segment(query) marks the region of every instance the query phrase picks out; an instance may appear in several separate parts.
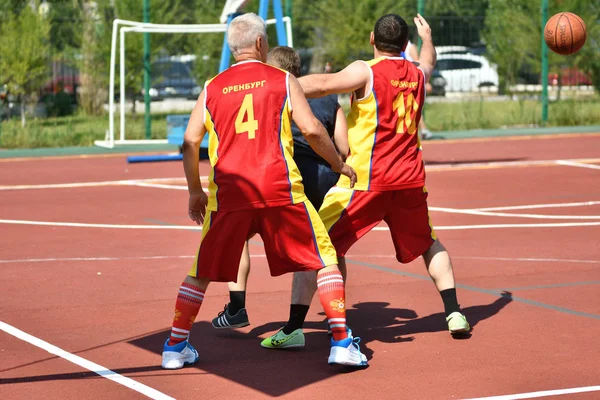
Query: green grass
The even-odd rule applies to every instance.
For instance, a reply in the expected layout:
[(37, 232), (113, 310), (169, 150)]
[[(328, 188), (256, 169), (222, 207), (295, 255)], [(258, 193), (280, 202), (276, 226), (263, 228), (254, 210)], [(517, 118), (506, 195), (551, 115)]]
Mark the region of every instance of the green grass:
[[(92, 146), (94, 141), (104, 139), (109, 123), (108, 115), (95, 116), (79, 115), (65, 117), (41, 119), (28, 119), (25, 128), (21, 127), (20, 119), (16, 118), (2, 122), (0, 136), (0, 148), (33, 148), (79, 146)], [(145, 139), (145, 126), (144, 117), (141, 113), (135, 116), (127, 115), (126, 121), (127, 139)], [(164, 114), (152, 114), (152, 138), (166, 139), (166, 113)], [(119, 124), (118, 114), (115, 119), (115, 129), (118, 136)]]
[[(425, 109), (425, 120), (429, 129), (434, 132), (535, 126), (540, 124), (541, 106), (536, 100), (522, 100), (520, 101), (475, 101), (455, 103), (428, 103)], [(16, 118), (1, 123), (0, 140), (0, 148), (36, 148), (49, 147), (92, 146), (95, 140), (104, 139), (108, 126), (108, 115), (97, 116), (76, 115), (67, 117), (42, 119), (28, 119), (25, 129), (21, 127), (20, 119)], [(549, 103), (549, 126), (565, 126), (600, 125), (600, 96), (584, 100), (567, 100)], [(127, 115), (127, 139), (144, 139), (144, 116), (140, 114), (135, 116)], [(179, 114), (179, 112), (152, 114), (152, 138), (166, 138), (166, 114)], [(115, 126), (118, 135), (119, 120), (117, 116)]]
[[(521, 100), (517, 101), (479, 101), (456, 103), (428, 103), (425, 109), (425, 120), (428, 127), (431, 131), (455, 131), (477, 129), (489, 129), (536, 126), (541, 125), (541, 105), (538, 101), (530, 100)], [(587, 100), (567, 100), (549, 103), (549, 120), (547, 126), (567, 126), (600, 125), (600, 98), (594, 98)]]

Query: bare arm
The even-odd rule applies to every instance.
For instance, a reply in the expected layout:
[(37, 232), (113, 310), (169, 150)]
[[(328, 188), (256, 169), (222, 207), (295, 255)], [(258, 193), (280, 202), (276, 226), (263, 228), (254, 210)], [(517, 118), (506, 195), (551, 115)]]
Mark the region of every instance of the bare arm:
[(321, 97), (332, 94), (350, 93), (365, 87), (370, 82), (371, 74), (364, 62), (355, 61), (341, 71), (333, 74), (313, 74), (298, 78), (306, 97)]
[(349, 153), (348, 131), (346, 117), (342, 108), (340, 106), (337, 111), (335, 127), (334, 128), (334, 142), (338, 150), (341, 157), (345, 161)]
[(188, 214), (192, 220), (199, 224), (203, 223), (206, 205), (208, 200), (207, 196), (204, 192), (200, 181), (199, 170), (199, 151), (200, 145), (206, 132), (204, 121), (205, 105), (204, 107), (205, 95), (205, 90), (200, 95), (193, 110), (184, 135), (184, 139), (182, 147), (183, 157), (183, 164), (190, 196)]
[(352, 187), (356, 181), (356, 173), (348, 166), (343, 162), (336, 150), (335, 147), (323, 125), (318, 121), (312, 112), (308, 103), (304, 95), (301, 87), (296, 78), (290, 75), (289, 80), (291, 101), (293, 106), (292, 117), (297, 126), (313, 150), (332, 166), (333, 171), (344, 174), (350, 178)]
[(414, 22), (418, 29), (418, 33), (422, 40), (422, 45), (419, 57), (420, 68), (423, 70), (425, 77), (425, 82), (428, 82), (436, 64), (437, 58), (435, 47), (434, 47), (431, 34), (431, 28), (425, 19), (419, 14), (416, 15), (418, 16), (414, 18)]

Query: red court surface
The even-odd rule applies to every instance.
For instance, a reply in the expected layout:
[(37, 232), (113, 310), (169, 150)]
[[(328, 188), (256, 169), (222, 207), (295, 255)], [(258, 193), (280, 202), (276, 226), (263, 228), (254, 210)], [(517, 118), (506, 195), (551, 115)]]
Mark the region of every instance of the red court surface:
[[(396, 262), (386, 225), (380, 225), (349, 251), (348, 320), (371, 364), (368, 369), (350, 372), (327, 366), (328, 340), (321, 306), (315, 298), (306, 325), (307, 346), (297, 351), (277, 351), (260, 348), (260, 340), (276, 331), (288, 316), (291, 276), (270, 279), (261, 240), (254, 239), (247, 305), (251, 326), (233, 331), (216, 331), (209, 323), (228, 300), (226, 284), (210, 286), (190, 339), (201, 355), (197, 365), (172, 372), (160, 369), (162, 346), (168, 335), (176, 293), (191, 264), (201, 234), (187, 216), (187, 195), (181, 162), (128, 164), (124, 156), (0, 160), (0, 262), (1, 274), (0, 391), (2, 399), (252, 399), (269, 398), (304, 399), (330, 398), (349, 399), (510, 399), (540, 397), (579, 399), (600, 399), (600, 344), (600, 134), (539, 137), (424, 142), (431, 215), (437, 233), (453, 257), (460, 304), (474, 329), (469, 337), (454, 340), (446, 330), (442, 303), (420, 259), (404, 266)], [(207, 176), (208, 164), (202, 161), (201, 172)]]

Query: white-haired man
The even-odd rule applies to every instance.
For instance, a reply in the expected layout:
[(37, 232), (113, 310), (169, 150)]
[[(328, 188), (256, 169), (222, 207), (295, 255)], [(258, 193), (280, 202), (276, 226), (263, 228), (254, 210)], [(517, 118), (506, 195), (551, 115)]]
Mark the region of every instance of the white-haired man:
[[(202, 240), (193, 266), (179, 290), (170, 338), (164, 343), (162, 368), (177, 369), (198, 361), (198, 353), (188, 342), (190, 330), (204, 298), (205, 292), (211, 281), (227, 282), (236, 280), (242, 250), (246, 239), (257, 232), (264, 240), (266, 256), (273, 276), (299, 271), (318, 271), (319, 281), (318, 291), (333, 333), (328, 363), (363, 367), (367, 362), (346, 324), (344, 283), (338, 268), (335, 249), (316, 211), (304, 194), (301, 176), (293, 159), (292, 118), (313, 149), (331, 165), (333, 170), (347, 176), (352, 186), (356, 179), (356, 172), (342, 161), (322, 124), (314, 116), (296, 78), (284, 71), (266, 64), (268, 46), (265, 22), (255, 14), (243, 14), (231, 22), (227, 32), (228, 44), (237, 63), (206, 83), (193, 111), (183, 139), (184, 168), (190, 195), (188, 212), (191, 219), (203, 225)], [(209, 197), (205, 194), (200, 182), (198, 163), (200, 142), (208, 131), (209, 137), (209, 155), (212, 168), (209, 180)]]

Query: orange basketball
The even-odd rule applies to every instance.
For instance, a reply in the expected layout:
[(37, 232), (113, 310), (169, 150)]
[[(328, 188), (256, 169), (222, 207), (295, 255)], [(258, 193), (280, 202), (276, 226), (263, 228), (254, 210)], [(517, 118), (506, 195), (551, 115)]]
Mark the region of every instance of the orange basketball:
[(563, 12), (554, 15), (549, 19), (545, 27), (544, 34), (544, 38), (547, 45), (554, 52), (563, 55), (569, 55), (578, 52), (585, 43), (587, 36), (587, 31), (585, 23), (578, 15), (570, 12)]

